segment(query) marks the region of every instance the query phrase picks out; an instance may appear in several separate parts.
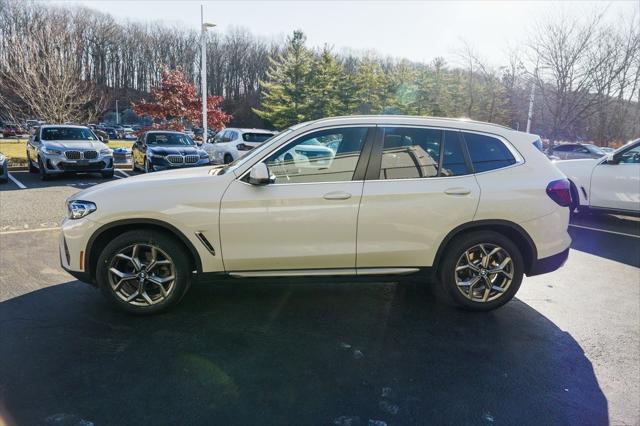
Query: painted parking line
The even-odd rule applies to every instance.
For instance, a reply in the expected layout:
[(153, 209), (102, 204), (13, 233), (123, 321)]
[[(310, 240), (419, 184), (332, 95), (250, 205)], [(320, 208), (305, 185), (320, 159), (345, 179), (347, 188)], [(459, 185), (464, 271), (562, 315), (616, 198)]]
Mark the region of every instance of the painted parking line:
[(114, 178), (121, 179), (125, 178), (124, 177), (116, 175), (114, 175)]
[(121, 169), (115, 169), (116, 172), (119, 172), (125, 176), (123, 177), (130, 177), (130, 175), (123, 170)]
[(637, 235), (626, 233), (615, 231), (608, 230), (580, 225), (569, 224), (570, 227), (573, 227), (583, 229), (607, 233), (619, 235), (640, 239), (640, 235)]
[(9, 179), (13, 181), (20, 189), (26, 189), (27, 187), (13, 176), (11, 173), (8, 173), (8, 175)]
[(28, 233), (41, 232), (59, 230), (61, 229), (58, 227), (50, 227), (48, 228), (26, 229), (20, 230), (4, 231), (0, 232), (0, 235), (18, 234), (23, 233)]

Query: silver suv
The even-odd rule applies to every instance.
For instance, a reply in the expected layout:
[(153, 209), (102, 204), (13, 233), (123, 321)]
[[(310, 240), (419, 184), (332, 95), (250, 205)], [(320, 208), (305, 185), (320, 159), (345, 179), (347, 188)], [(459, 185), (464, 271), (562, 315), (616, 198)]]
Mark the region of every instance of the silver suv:
[(88, 127), (69, 125), (44, 125), (36, 128), (27, 145), (27, 158), (30, 172), (39, 172), (42, 180), (46, 180), (52, 175), (68, 172), (81, 173), (101, 173), (104, 178), (112, 178), (114, 174), (114, 167), (112, 151)]

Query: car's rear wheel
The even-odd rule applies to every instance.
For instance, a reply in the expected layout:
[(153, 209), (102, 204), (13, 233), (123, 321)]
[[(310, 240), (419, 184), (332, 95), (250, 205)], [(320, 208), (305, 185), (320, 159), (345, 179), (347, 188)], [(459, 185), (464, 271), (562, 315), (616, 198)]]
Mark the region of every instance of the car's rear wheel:
[(443, 260), (440, 266), (440, 282), (443, 292), (448, 300), (461, 307), (472, 310), (485, 311), (494, 309), (503, 305), (513, 298), (519, 288), (523, 277), (524, 265), (523, 259), (519, 249), (510, 239), (494, 231), (478, 231), (456, 237), (449, 243)]
[(225, 164), (229, 164), (229, 163), (233, 162), (233, 157), (229, 154), (225, 154), (224, 157), (224, 162)]
[(189, 260), (181, 243), (171, 236), (161, 232), (151, 231), (131, 231), (118, 236), (107, 245), (100, 255), (96, 270), (96, 280), (106, 298), (121, 310), (136, 314), (150, 314), (159, 312), (167, 309), (179, 301), (188, 289), (191, 270)]

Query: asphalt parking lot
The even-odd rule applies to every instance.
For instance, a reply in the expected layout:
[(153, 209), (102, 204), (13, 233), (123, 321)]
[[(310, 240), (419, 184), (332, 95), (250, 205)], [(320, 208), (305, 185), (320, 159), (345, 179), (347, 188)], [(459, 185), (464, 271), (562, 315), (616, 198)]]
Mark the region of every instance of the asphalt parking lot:
[[(56, 227), (64, 214), (64, 199), (78, 190), (105, 181), (98, 176), (62, 177), (45, 183), (29, 172), (12, 172), (15, 181), (0, 185), (0, 424), (35, 425), (216, 424), (376, 425), (432, 424), (639, 425), (640, 421), (640, 220), (610, 216), (574, 217), (570, 231), (574, 242), (568, 263), (556, 273), (525, 279), (516, 300), (491, 313), (468, 313), (441, 305), (421, 282), (294, 285), (282, 279), (195, 286), (176, 309), (160, 316), (139, 318), (113, 311), (93, 288), (76, 281), (59, 267)], [(125, 179), (131, 172), (117, 171), (118, 178)]]

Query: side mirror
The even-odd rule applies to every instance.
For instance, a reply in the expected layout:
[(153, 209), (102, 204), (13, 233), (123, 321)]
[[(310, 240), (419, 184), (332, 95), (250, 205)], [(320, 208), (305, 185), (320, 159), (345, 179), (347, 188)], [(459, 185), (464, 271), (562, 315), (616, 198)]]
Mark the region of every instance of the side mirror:
[(614, 165), (619, 163), (619, 159), (613, 154), (607, 154), (606, 157), (605, 163), (608, 164)]
[(268, 168), (265, 163), (258, 163), (251, 168), (249, 176), (249, 183), (253, 185), (266, 185), (274, 182), (276, 180), (270, 176)]

